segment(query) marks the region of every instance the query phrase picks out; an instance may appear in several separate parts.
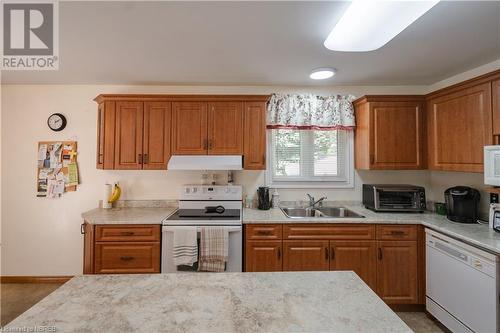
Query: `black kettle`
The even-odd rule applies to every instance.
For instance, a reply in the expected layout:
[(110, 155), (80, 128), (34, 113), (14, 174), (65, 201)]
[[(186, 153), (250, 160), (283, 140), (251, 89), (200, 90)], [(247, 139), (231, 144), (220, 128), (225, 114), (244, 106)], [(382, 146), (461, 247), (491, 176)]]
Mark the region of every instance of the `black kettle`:
[(271, 207), (271, 202), (269, 192), (269, 187), (260, 187), (257, 189), (258, 201), (258, 209), (261, 210), (269, 210)]

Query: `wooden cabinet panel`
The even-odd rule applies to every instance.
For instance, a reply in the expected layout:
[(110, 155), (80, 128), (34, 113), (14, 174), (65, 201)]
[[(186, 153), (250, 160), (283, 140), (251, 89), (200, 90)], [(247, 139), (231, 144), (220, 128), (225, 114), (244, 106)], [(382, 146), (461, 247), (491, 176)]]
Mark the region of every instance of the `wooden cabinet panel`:
[(265, 272), (282, 271), (282, 241), (250, 241), (245, 241), (245, 272)]
[(246, 225), (245, 228), (246, 235), (246, 239), (253, 240), (275, 240), (282, 239), (282, 225), (274, 224), (263, 224), (259, 225)]
[(317, 239), (319, 240), (326, 239), (362, 240), (369, 240), (375, 238), (375, 225), (335, 225), (313, 224), (287, 224), (283, 226), (283, 238), (288, 240), (299, 239)]
[(370, 140), (371, 162), (370, 169), (420, 169), (424, 167), (423, 148), (423, 103), (413, 102), (387, 102), (385, 103), (372, 103), (371, 107), (372, 127)]
[(429, 169), (440, 170), (476, 172), (483, 172), (483, 146), (492, 144), (493, 140), (492, 131), (491, 92), (491, 83), (485, 83), (437, 97), (429, 100), (427, 113), (428, 129), (429, 163)]
[(160, 241), (161, 237), (161, 225), (97, 225), (95, 228), (95, 241), (100, 242), (104, 242), (108, 241), (110, 242), (125, 241), (129, 242), (134, 241), (154, 241), (152, 242)]
[(98, 107), (97, 122), (97, 138), (96, 161), (96, 165), (97, 169), (104, 169), (104, 151), (105, 121), (104, 122), (105, 114), (105, 107), (104, 103), (100, 103)]
[(218, 155), (222, 155), (226, 154), (231, 155), (239, 155), (243, 154), (243, 113), (242, 102), (211, 102), (208, 106), (209, 110), (208, 123), (208, 154)]
[[(493, 134), (499, 137), (500, 133), (500, 79), (499, 79), (492, 82), (492, 113), (493, 119), (492, 117), (493, 127)], [(497, 137), (495, 144), (500, 144), (500, 142)]]
[(153, 170), (154, 169), (166, 169), (169, 158), (170, 160), (171, 120), (171, 104), (168, 102), (144, 102), (144, 132), (143, 155), (143, 169)]
[(364, 96), (354, 102), (356, 117), (355, 144), (355, 169), (422, 169), (426, 168), (425, 149), (424, 96), (415, 96), (396, 95), (392, 96)]
[(330, 270), (350, 270), (355, 272), (361, 278), (374, 290), (376, 290), (376, 274), (377, 246), (376, 241), (330, 241)]
[(266, 102), (244, 102), (244, 169), (249, 170), (266, 170)]
[(126, 102), (118, 101), (116, 104), (116, 124), (115, 147), (115, 160), (114, 169), (142, 169), (142, 154), (143, 132), (143, 102)]
[(206, 155), (208, 151), (208, 131), (207, 127), (208, 121), (207, 103), (201, 102), (172, 102), (172, 154), (183, 155), (183, 154), (194, 155)]
[(108, 243), (96, 243), (95, 248), (95, 273), (98, 274), (137, 273), (160, 273), (160, 243), (144, 243), (110, 242)]
[(417, 257), (417, 241), (378, 241), (378, 247), (377, 278), (377, 292), (382, 299), (388, 303), (393, 304), (418, 304)]
[(284, 249), (283, 260), (283, 271), (324, 271), (329, 270), (329, 241), (284, 241), (283, 244)]
[(377, 240), (417, 240), (417, 225), (377, 225)]
[(94, 225), (85, 222), (81, 227), (84, 234), (84, 249), (83, 270), (83, 274), (94, 274)]
[(100, 103), (98, 107), (97, 122), (97, 139), (96, 162), (96, 167), (99, 169), (114, 169), (115, 157), (115, 128), (116, 116), (115, 107), (116, 105), (114, 101), (106, 101)]

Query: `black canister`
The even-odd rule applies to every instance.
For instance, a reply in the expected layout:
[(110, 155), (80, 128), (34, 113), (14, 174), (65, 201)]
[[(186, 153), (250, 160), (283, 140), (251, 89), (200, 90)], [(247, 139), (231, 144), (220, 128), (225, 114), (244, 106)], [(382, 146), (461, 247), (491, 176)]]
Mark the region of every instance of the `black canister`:
[(257, 189), (258, 201), (258, 209), (261, 210), (268, 210), (271, 208), (271, 204), (269, 192), (269, 187), (260, 187)]

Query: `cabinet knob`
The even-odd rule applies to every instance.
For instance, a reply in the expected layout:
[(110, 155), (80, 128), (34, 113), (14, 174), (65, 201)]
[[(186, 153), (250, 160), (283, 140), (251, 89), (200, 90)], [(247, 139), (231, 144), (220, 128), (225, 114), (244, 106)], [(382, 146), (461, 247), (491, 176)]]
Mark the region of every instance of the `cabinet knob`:
[(378, 251), (378, 259), (381, 260), (382, 260), (383, 257), (382, 250), (379, 246)]
[(334, 260), (335, 258), (335, 250), (332, 246), (331, 251), (331, 260)]
[(131, 236), (135, 234), (136, 233), (132, 232), (128, 231), (130, 232), (121, 232), (121, 235), (126, 236)]
[(142, 162), (142, 154), (139, 153), (138, 156), (138, 164), (141, 164)]
[(278, 248), (277, 255), (278, 260), (282, 259), (281, 258), (281, 248)]
[(258, 233), (256, 234), (264, 236), (268, 236), (272, 235), (272, 232), (270, 231), (263, 231), (261, 230), (256, 232)]
[(148, 158), (148, 154), (144, 154), (143, 157), (143, 164), (148, 164), (149, 162)]
[(132, 256), (123, 256), (119, 258), (123, 261), (130, 261), (134, 259), (134, 257)]
[(328, 262), (329, 258), (329, 251), (328, 247), (325, 247), (325, 260), (327, 260)]
[(402, 236), (406, 233), (404, 231), (398, 230), (393, 230), (389, 233), (391, 233), (391, 235), (398, 236)]

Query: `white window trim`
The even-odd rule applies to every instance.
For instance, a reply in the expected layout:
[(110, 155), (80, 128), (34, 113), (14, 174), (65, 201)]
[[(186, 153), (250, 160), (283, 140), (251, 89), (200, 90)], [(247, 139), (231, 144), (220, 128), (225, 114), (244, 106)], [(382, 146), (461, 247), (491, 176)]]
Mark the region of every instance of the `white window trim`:
[(265, 181), (267, 186), (275, 188), (301, 189), (306, 188), (310, 189), (317, 188), (344, 189), (355, 188), (354, 179), (354, 135), (353, 131), (348, 131), (348, 137), (347, 135), (348, 145), (346, 152), (346, 159), (345, 163), (347, 180), (337, 181), (296, 181), (296, 184), (290, 184), (290, 182), (282, 181), (273, 181), (272, 173), (273, 163), (272, 153), (273, 149), (272, 145), (271, 130), (266, 131), (267, 148), (266, 157), (267, 162), (266, 164)]

